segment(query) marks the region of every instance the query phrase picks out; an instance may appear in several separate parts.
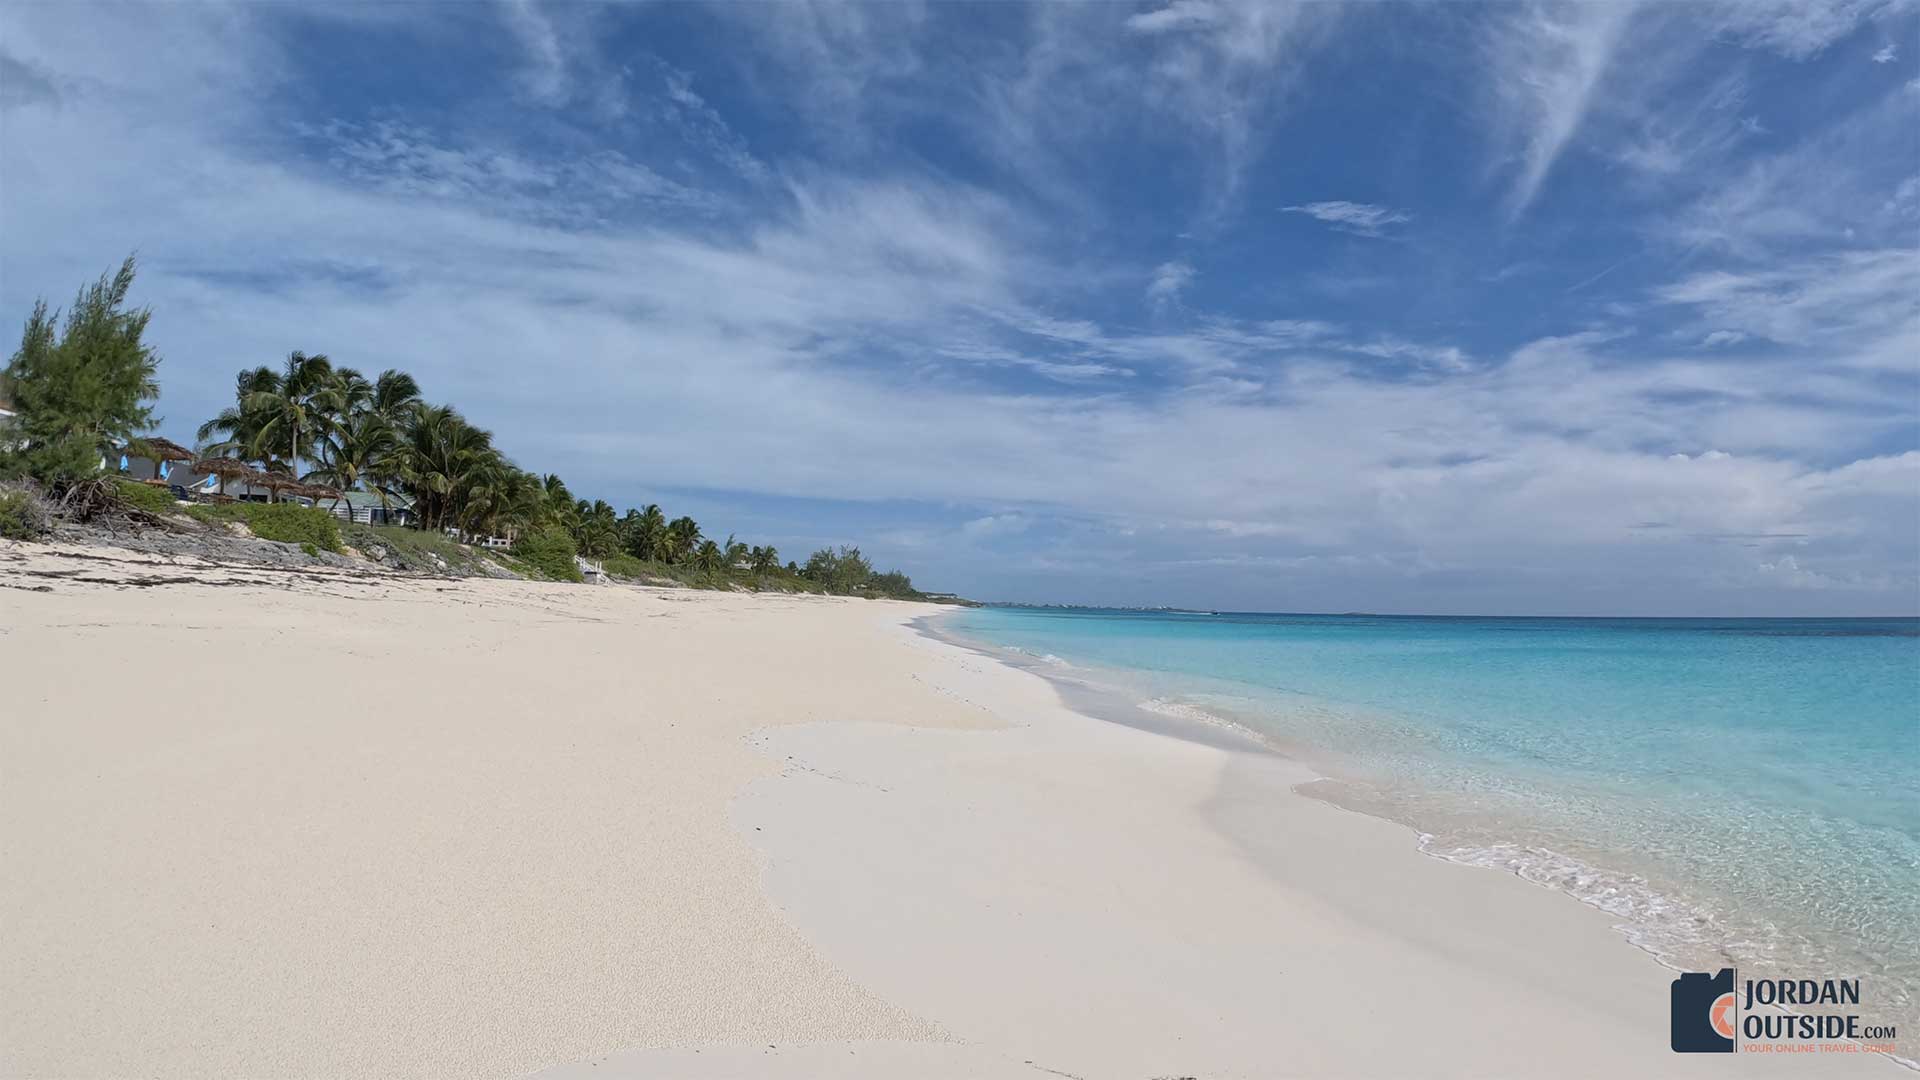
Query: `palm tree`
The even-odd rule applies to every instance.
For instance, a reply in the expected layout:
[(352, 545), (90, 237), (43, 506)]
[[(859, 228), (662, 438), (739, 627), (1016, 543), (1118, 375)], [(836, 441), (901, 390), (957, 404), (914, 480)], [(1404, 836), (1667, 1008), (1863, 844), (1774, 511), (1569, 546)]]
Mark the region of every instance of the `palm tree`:
[(692, 517), (683, 516), (668, 523), (666, 535), (666, 547), (667, 561), (675, 563), (686, 562), (701, 541), (700, 529)]
[(531, 529), (539, 524), (545, 511), (545, 492), (541, 477), (531, 472), (515, 469), (513, 482), (507, 486), (504, 513), (505, 535), (512, 539), (521, 530)]
[(373, 384), (371, 397), (368, 406), (373, 412), (397, 426), (406, 416), (423, 403), (420, 389), (414, 378), (410, 374), (394, 369), (388, 369), (380, 374)]
[(343, 367), (331, 370), (329, 394), (316, 396), (315, 404), (333, 411), (324, 419), (312, 443), (319, 447), (320, 466), (308, 473), (306, 478), (324, 480), (345, 491), (365, 484), (377, 494), (384, 509), (390, 507), (388, 489), (399, 482), (397, 452), (403, 431), (421, 402), (418, 386), (412, 376), (390, 368), (373, 381), (368, 380), (356, 369)]
[(520, 528), (536, 519), (542, 507), (541, 490), (538, 478), (516, 467), (502, 455), (495, 451), (484, 456), (469, 473), (460, 488), (461, 500), (456, 512), (459, 525), (468, 533), (512, 537)]
[(618, 523), (613, 506), (601, 500), (588, 501), (579, 499), (575, 508), (573, 535), (581, 553), (595, 557), (602, 557), (615, 551), (618, 535)]
[(746, 544), (738, 542), (733, 534), (729, 534), (726, 542), (722, 547), (722, 557), (725, 568), (729, 570), (735, 569), (748, 557), (749, 549)]
[(772, 545), (753, 547), (749, 553), (752, 570), (758, 574), (770, 573), (779, 568), (778, 550)]
[(397, 470), (396, 452), (399, 446), (399, 436), (392, 424), (374, 412), (364, 409), (331, 423), (318, 440), (320, 464), (302, 479), (324, 481), (346, 493), (365, 483), (373, 487), (385, 508), (388, 494), (376, 481), (391, 477)]
[(298, 476), (303, 435), (310, 442), (317, 433), (324, 431), (344, 409), (344, 401), (330, 361), (323, 355), (309, 355), (297, 350), (288, 355), (285, 371), (270, 385), (254, 391), (241, 404), (242, 409), (259, 417), (252, 454), (271, 463), (284, 450), (287, 473)]
[(627, 545), (629, 553), (640, 559), (666, 561), (669, 557), (667, 520), (658, 504), (650, 504), (636, 515), (630, 512), (631, 523), (627, 531)]
[(367, 381), (355, 368), (340, 367), (333, 370), (332, 380), (338, 407), (337, 419), (342, 419), (369, 410), (373, 391), (373, 384)]
[(544, 510), (543, 517), (547, 522), (557, 525), (571, 533), (573, 529), (576, 502), (562, 479), (557, 474), (546, 474), (542, 479)]
[(271, 368), (262, 366), (241, 371), (236, 378), (235, 404), (224, 409), (212, 419), (201, 425), (197, 432), (203, 451), (210, 456), (217, 456), (256, 459), (255, 449), (259, 444), (259, 430), (265, 418), (259, 411), (248, 409), (247, 403), (258, 395), (271, 392), (279, 385), (279, 375)]
[(691, 563), (695, 569), (710, 572), (720, 571), (725, 564), (723, 551), (713, 540), (707, 539), (700, 542), (691, 555)]
[(397, 450), (399, 477), (416, 499), (416, 512), (425, 526), (434, 530), (461, 523), (462, 512), (472, 497), (483, 494), (487, 485), (498, 478), (489, 474), (505, 461), (491, 443), (491, 434), (468, 423), (450, 406), (422, 406), (404, 432)]

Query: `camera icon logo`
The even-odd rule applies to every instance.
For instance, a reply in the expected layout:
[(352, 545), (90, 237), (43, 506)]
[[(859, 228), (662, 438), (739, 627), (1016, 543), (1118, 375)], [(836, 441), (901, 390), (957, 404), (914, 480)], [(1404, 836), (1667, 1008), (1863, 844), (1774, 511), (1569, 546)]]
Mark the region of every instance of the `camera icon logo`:
[(1724, 968), (1715, 974), (1687, 972), (1672, 981), (1670, 995), (1670, 1046), (1675, 1053), (1733, 1053), (1736, 1045), (1736, 1015), (1735, 972), (1733, 968)]

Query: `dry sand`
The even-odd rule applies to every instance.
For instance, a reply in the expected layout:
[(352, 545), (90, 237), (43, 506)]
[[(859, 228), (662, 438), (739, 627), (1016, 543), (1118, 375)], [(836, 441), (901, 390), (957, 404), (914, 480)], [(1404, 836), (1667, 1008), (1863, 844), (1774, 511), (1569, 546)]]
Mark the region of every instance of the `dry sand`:
[(0, 543), (0, 1073), (9, 1076), (527, 1076), (1129, 1077), (1896, 1074), (1883, 1059), (1678, 1058), (1666, 1049), (1667, 972), (1625, 943), (1599, 913), (1511, 877), (1421, 857), (1406, 831), (1294, 794), (1299, 766), (1112, 725), (1069, 712), (1039, 678), (910, 631), (920, 605), (636, 589), (315, 575)]

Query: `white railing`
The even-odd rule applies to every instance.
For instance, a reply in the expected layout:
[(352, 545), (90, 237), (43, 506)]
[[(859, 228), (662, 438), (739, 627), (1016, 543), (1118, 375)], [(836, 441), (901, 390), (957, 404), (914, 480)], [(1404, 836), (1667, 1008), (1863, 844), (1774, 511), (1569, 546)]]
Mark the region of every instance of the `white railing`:
[[(379, 507), (369, 505), (357, 507), (343, 501), (330, 504), (328, 500), (317, 500), (319, 505), (340, 519), (356, 523), (373, 525), (375, 512)], [(386, 508), (387, 524), (394, 524), (397, 517), (403, 512), (403, 508), (397, 506)]]

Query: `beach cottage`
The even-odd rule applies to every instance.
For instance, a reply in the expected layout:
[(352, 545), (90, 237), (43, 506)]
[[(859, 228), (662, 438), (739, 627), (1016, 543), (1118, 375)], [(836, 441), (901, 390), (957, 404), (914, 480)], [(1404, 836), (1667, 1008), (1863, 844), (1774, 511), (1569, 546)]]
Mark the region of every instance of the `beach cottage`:
[(316, 504), (344, 520), (362, 524), (403, 526), (413, 524), (414, 516), (411, 500), (400, 494), (389, 492), (384, 497), (378, 492), (348, 491), (340, 494), (337, 500), (322, 499)]

